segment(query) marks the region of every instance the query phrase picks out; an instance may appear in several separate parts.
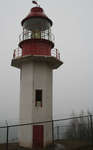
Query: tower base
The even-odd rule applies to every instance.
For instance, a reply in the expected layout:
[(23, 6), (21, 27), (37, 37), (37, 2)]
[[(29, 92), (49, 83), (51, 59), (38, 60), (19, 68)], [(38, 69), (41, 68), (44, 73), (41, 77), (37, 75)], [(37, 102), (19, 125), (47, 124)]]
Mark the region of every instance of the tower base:
[(41, 148), (45, 147), (50, 144), (52, 144), (52, 123), (49, 122), (49, 123), (40, 124), (28, 125), (20, 127), (19, 136), (19, 144), (21, 147), (28, 148)]

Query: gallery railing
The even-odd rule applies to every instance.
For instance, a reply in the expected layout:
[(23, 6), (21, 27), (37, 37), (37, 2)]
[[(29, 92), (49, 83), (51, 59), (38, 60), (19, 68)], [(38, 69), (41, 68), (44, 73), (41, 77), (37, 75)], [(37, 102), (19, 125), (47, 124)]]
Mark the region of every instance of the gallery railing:
[(19, 36), (19, 43), (25, 40), (32, 39), (43, 39), (48, 40), (52, 42), (56, 41), (55, 40), (55, 39), (54, 35), (48, 30), (44, 30), (46, 31), (36, 32), (29, 31), (25, 32), (22, 32)]
[[(18, 48), (15, 49), (13, 55), (14, 60), (15, 59), (21, 57), (22, 57), (22, 49), (18, 47)], [(56, 49), (52, 49), (51, 51), (51, 55), (50, 56), (56, 57), (55, 58), (60, 60), (60, 54), (59, 50), (55, 48)], [(33, 51), (34, 51), (34, 50), (33, 49)]]

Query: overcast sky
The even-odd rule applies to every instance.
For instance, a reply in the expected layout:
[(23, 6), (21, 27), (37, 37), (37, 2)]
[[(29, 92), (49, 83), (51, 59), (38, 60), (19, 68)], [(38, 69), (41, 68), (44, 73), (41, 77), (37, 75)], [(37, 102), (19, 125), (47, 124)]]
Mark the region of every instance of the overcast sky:
[[(93, 0), (40, 0), (40, 5), (44, 8), (45, 12), (53, 21), (53, 26), (52, 31), (54, 34), (56, 39), (55, 43), (55, 47), (59, 49), (61, 54), (61, 58), (65, 64), (58, 69), (54, 71), (53, 84), (53, 114), (54, 118), (60, 118), (64, 116), (70, 115), (73, 110), (78, 113), (82, 110), (87, 111), (88, 109), (92, 111), (93, 109), (93, 58), (92, 60), (93, 54)], [(34, 6), (30, 0), (1, 0), (0, 3), (0, 120), (8, 120), (10, 119), (15, 120), (18, 118), (19, 110), (19, 100), (20, 78), (20, 74), (19, 70), (10, 66), (12, 57), (13, 51), (18, 45), (18, 35), (22, 32), (22, 28), (20, 24), (21, 20), (29, 13), (30, 9)]]

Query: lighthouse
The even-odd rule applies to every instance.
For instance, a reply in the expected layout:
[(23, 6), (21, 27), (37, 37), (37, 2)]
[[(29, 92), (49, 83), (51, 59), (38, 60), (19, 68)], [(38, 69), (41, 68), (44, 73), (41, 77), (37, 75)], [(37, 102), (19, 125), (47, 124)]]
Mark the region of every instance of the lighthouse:
[(19, 39), (18, 48), (14, 50), (13, 57), (11, 63), (11, 65), (19, 69), (20, 69), (20, 122), (25, 123), (32, 123), (31, 125), (27, 126), (20, 127), (19, 134), (19, 142), (20, 146), (32, 148), (33, 147), (42, 147), (52, 143), (52, 137), (53, 133), (52, 128), (52, 107), (53, 99), (52, 101), (53, 74), (53, 70), (56, 69), (62, 65), (63, 63), (60, 59), (60, 55), (59, 51), (55, 47), (55, 38), (51, 31), (51, 28), (53, 24), (52, 20), (47, 16), (42, 8), (34, 1), (34, 3), (37, 5), (31, 9), (29, 13), (21, 22), (22, 27), (23, 31), (19, 36)]

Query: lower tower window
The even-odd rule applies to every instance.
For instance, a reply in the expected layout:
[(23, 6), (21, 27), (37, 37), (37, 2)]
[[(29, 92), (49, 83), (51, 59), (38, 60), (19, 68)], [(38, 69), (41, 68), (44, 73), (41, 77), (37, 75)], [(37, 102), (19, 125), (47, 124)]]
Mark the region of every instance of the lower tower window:
[(35, 106), (41, 106), (42, 108), (42, 89), (36, 89), (35, 94)]

